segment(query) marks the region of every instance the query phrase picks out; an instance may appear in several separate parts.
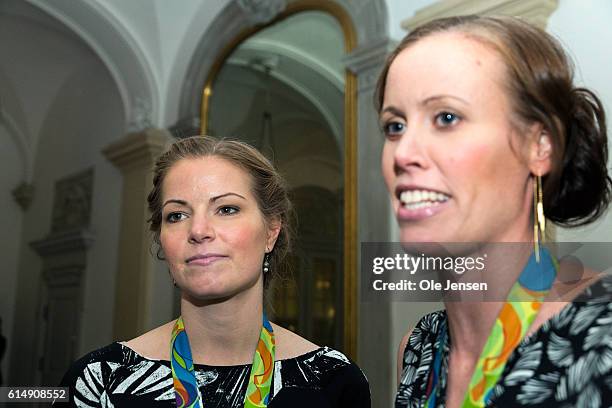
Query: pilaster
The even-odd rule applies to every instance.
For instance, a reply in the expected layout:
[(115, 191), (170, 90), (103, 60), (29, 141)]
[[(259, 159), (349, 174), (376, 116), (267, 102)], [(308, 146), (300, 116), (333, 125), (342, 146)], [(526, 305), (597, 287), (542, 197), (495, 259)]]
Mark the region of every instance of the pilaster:
[(123, 178), (121, 216), (114, 316), (114, 339), (131, 339), (146, 330), (150, 321), (150, 308), (153, 285), (154, 262), (151, 249), (151, 239), (147, 221), (150, 216), (147, 205), (147, 197), (153, 181), (152, 170), (156, 159), (165, 149), (172, 137), (167, 130), (150, 128), (139, 132), (130, 133), (120, 140), (111, 144), (102, 151), (105, 157), (121, 171)]

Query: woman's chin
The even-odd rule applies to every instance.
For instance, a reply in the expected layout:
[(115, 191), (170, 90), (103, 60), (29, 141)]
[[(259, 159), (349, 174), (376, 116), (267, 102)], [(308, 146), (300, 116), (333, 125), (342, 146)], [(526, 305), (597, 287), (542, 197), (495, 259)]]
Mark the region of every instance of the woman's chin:
[(433, 228), (420, 228), (412, 226), (408, 227), (409, 226), (400, 229), (400, 241), (404, 244), (408, 245), (415, 244), (431, 243), (433, 244), (441, 242), (448, 242), (449, 237), (444, 234), (437, 233)]
[(239, 283), (233, 282), (225, 282), (221, 280), (215, 281), (208, 280), (205, 282), (190, 282), (188, 285), (181, 288), (182, 296), (194, 303), (204, 304), (221, 303), (236, 297), (240, 297), (242, 293), (245, 294), (257, 289), (257, 281), (253, 282), (243, 282)]
[(207, 301), (222, 300), (230, 297), (235, 294), (223, 285), (216, 283), (203, 283), (196, 285), (189, 285), (189, 287), (181, 288), (182, 293), (184, 297), (198, 301)]
[(457, 243), (465, 242), (465, 239), (448, 234), (436, 233), (431, 228), (427, 229), (408, 229), (402, 230), (400, 234), (400, 240), (403, 248), (407, 253), (430, 254), (432, 255), (444, 253), (446, 254), (453, 253), (456, 248), (464, 246)]
[(196, 291), (191, 290), (189, 291), (183, 291), (182, 297), (188, 301), (196, 305), (202, 305), (220, 303), (224, 302), (231, 298), (234, 295), (225, 291), (202, 290)]

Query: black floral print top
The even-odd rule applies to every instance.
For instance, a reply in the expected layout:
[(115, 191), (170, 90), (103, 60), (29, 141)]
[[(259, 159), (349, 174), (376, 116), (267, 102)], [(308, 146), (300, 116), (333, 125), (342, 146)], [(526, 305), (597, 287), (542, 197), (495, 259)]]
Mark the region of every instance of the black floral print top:
[[(578, 297), (545, 323), (532, 335), (524, 338), (509, 358), (503, 373), (493, 391), (493, 395), (486, 407), (612, 407), (612, 302), (612, 275), (607, 275), (588, 288)], [(425, 391), (433, 359), (434, 351), (438, 346), (440, 331), (447, 323), (446, 311), (439, 311), (427, 315), (420, 320), (409, 338), (404, 354), (402, 375), (395, 402), (396, 408), (414, 408), (424, 406), (427, 398)], [(446, 344), (442, 345), (442, 362), (439, 383), (438, 407), (444, 407), (449, 355), (451, 340), (448, 334)]]

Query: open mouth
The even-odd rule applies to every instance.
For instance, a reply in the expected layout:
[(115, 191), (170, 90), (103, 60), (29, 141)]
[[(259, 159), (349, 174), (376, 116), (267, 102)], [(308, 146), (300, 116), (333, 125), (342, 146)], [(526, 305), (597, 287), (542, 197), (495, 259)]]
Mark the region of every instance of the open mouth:
[(450, 196), (443, 193), (430, 190), (418, 189), (413, 189), (409, 190), (398, 191), (398, 198), (402, 207), (410, 210), (414, 210), (430, 208), (438, 206), (446, 202), (450, 199)]

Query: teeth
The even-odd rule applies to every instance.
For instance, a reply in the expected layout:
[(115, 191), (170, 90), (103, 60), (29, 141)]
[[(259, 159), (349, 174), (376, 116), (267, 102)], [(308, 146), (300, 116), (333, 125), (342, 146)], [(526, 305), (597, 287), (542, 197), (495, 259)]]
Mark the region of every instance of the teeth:
[(438, 205), (448, 200), (450, 197), (444, 194), (436, 192), (425, 190), (405, 190), (400, 195), (400, 200), (402, 204), (408, 208), (413, 209), (423, 208), (434, 205)]
[(441, 204), (438, 202), (416, 202), (418, 203), (406, 204), (404, 206), (405, 208), (412, 209), (419, 209), (427, 207), (431, 207), (436, 206)]

